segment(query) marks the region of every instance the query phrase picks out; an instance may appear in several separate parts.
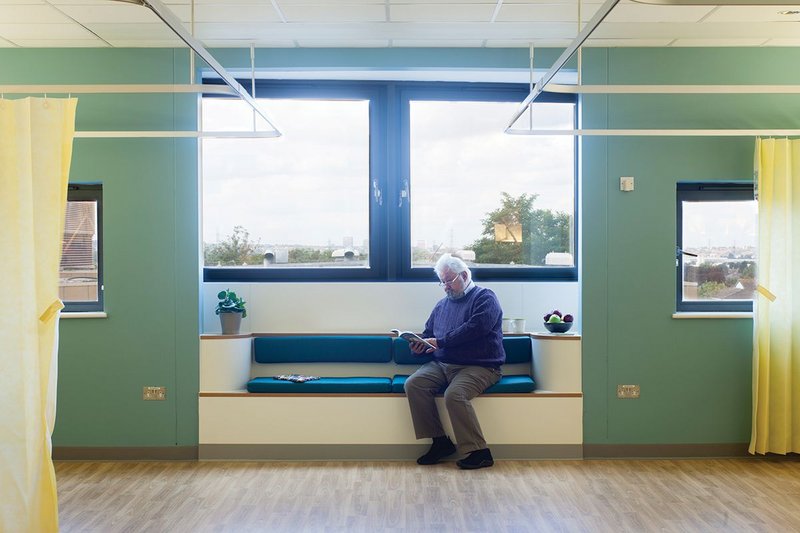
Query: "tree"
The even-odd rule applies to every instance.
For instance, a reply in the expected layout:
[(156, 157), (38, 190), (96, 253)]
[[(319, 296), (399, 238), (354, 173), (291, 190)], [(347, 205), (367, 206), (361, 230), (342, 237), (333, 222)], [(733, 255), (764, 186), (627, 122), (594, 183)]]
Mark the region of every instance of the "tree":
[(257, 250), (259, 243), (250, 241), (249, 232), (242, 226), (234, 226), (233, 233), (224, 240), (218, 243), (206, 245), (204, 251), (204, 261), (206, 266), (225, 266), (258, 265), (263, 263), (263, 258), (261, 253)]
[[(533, 203), (539, 195), (533, 194), (523, 194), (518, 197), (513, 197), (504, 191), (501, 195), (501, 207), (488, 213), (482, 221), (483, 227), (482, 236), (469, 247), (476, 253), (476, 262), (480, 264), (500, 264), (545, 265), (545, 255), (551, 252), (570, 252), (570, 216), (566, 213), (542, 209), (533, 209)], [(499, 242), (495, 240), (495, 224), (503, 224), (507, 226), (521, 225), (522, 230), (522, 238), (520, 242)]]

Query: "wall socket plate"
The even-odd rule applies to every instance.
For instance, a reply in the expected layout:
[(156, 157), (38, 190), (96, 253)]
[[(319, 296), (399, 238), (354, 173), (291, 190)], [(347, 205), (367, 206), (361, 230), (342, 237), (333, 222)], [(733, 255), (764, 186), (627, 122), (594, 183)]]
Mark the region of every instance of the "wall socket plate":
[(620, 177), (620, 190), (624, 192), (629, 192), (634, 190), (634, 177)]
[(143, 400), (152, 401), (159, 401), (166, 400), (166, 387), (152, 386), (144, 386), (143, 389)]
[(640, 396), (640, 385), (617, 385), (617, 398), (622, 399), (638, 399)]

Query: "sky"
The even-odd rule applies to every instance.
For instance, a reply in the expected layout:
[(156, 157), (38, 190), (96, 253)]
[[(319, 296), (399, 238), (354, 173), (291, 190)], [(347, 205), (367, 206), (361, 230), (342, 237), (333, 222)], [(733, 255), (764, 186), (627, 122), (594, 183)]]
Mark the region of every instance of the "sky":
[(683, 247), (687, 249), (709, 247), (755, 247), (757, 240), (757, 205), (756, 200), (745, 202), (684, 202), (683, 209)]
[[(368, 239), (369, 186), (368, 147), (368, 101), (262, 100), (264, 107), (284, 134), (278, 139), (203, 139), (203, 241), (212, 242), (226, 238), (236, 224), (246, 227), (252, 240), (267, 244), (343, 245), (343, 239), (350, 236), (357, 247)], [(539, 195), (533, 207), (571, 212), (573, 204), (574, 140), (571, 136), (550, 137), (507, 135), (502, 131), (519, 103), (414, 101), (411, 107), (411, 152), (410, 171), (412, 226), (412, 243), (425, 242), (428, 247), (440, 243), (461, 247), (479, 238), (485, 214), (500, 206), (501, 191), (517, 196), (523, 193)], [(252, 110), (240, 100), (203, 99), (203, 130), (208, 131), (253, 130)], [(572, 128), (573, 106), (548, 104), (534, 110), (535, 126), (550, 128)]]

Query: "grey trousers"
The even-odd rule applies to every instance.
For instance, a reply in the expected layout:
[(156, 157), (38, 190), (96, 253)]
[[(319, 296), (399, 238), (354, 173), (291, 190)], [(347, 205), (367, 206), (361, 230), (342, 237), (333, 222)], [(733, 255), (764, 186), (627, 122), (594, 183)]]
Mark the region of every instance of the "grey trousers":
[(422, 366), (405, 381), (405, 390), (409, 404), (415, 432), (418, 439), (436, 437), (445, 435), (435, 400), (436, 393), (446, 385), (444, 395), (445, 403), (453, 428), (459, 453), (464, 454), (487, 447), (482, 431), (471, 401), (475, 397), (497, 382), (501, 377), (501, 370), (488, 367), (459, 365), (432, 361)]

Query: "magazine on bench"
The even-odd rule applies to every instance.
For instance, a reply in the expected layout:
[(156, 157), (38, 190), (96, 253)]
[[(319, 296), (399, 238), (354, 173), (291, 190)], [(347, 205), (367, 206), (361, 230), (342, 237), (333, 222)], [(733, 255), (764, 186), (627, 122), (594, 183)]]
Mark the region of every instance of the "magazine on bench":
[(392, 329), (391, 332), (395, 333), (399, 337), (404, 339), (410, 343), (415, 342), (424, 344), (427, 347), (435, 350), (437, 348), (435, 346), (428, 342), (418, 335), (412, 332), (405, 331), (401, 331), (397, 329)]

